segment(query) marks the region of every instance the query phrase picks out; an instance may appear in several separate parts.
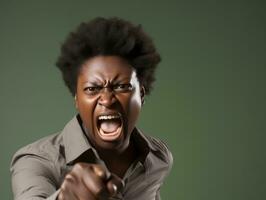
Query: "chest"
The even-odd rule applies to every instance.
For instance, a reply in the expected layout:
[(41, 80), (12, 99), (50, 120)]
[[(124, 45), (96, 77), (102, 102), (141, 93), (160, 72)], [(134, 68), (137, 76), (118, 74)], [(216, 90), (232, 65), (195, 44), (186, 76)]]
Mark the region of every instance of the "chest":
[(122, 191), (118, 194), (116, 199), (131, 200), (141, 200), (145, 199), (150, 200), (154, 200), (156, 199), (156, 195), (158, 192), (163, 181), (165, 175), (164, 170), (163, 168), (156, 168), (156, 166), (151, 166), (150, 168), (146, 168), (146, 170), (139, 162), (137, 165), (132, 167), (128, 169), (124, 177), (125, 186)]

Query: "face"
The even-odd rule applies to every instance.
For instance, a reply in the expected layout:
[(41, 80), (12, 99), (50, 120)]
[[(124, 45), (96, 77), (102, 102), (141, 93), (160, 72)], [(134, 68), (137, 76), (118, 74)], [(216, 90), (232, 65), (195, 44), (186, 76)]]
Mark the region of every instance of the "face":
[(130, 136), (136, 124), (142, 105), (144, 94), (144, 87), (141, 86), (137, 78), (136, 73), (133, 67), (129, 65), (127, 61), (120, 57), (114, 56), (97, 56), (87, 60), (82, 66), (81, 70), (78, 76), (77, 85), (77, 90), (75, 98), (76, 105), (86, 130), (87, 135), (91, 143), (99, 150), (110, 150), (110, 149), (122, 152), (129, 146)]

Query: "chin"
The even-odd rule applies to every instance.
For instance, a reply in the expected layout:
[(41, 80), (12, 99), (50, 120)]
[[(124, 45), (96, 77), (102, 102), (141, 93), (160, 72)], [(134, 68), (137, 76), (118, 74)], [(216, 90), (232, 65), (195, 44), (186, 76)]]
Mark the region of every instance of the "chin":
[(124, 140), (110, 141), (106, 141), (100, 140), (102, 141), (98, 141), (97, 144), (96, 144), (98, 148), (96, 149), (100, 150), (107, 151), (122, 152), (127, 149), (128, 145), (129, 147), (129, 142)]

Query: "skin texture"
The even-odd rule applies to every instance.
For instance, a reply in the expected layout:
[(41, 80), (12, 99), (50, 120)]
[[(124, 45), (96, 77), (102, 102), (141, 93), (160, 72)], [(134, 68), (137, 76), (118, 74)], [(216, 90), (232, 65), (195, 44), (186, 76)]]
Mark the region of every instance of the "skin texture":
[[(58, 200), (79, 199), (88, 199), (92, 200), (97, 199), (107, 199), (112, 196), (123, 187), (123, 183), (121, 179), (126, 171), (137, 155), (134, 146), (130, 141), (130, 137), (135, 126), (144, 100), (145, 89), (141, 86), (138, 80), (137, 75), (133, 67), (129, 65), (127, 61), (120, 57), (116, 56), (97, 56), (87, 60), (82, 66), (81, 70), (78, 76), (77, 85), (77, 92), (75, 98), (76, 107), (81, 117), (87, 135), (90, 141), (97, 151), (102, 160), (104, 161), (108, 169), (103, 166), (96, 164), (77, 163), (73, 168), (66, 176), (62, 184)], [(102, 115), (111, 115), (119, 115), (121, 120), (121, 125), (114, 137), (101, 137), (99, 129), (98, 117)]]
[(96, 199), (105, 200), (114, 195), (123, 187), (123, 183), (120, 178), (119, 178), (113, 174), (112, 175), (105, 169), (100, 165), (89, 164), (83, 163), (77, 163), (73, 168), (70, 173), (67, 174), (61, 186), (59, 195), (57, 200), (92, 200)]

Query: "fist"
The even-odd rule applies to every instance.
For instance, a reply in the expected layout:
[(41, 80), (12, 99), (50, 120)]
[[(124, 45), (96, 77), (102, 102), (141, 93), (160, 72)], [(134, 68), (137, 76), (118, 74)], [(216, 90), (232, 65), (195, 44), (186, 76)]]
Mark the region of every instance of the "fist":
[(58, 200), (106, 200), (110, 197), (115, 196), (119, 190), (123, 187), (123, 181), (117, 176), (111, 173), (105, 168), (101, 165), (97, 164), (76, 163), (73, 168), (65, 177), (60, 189)]

